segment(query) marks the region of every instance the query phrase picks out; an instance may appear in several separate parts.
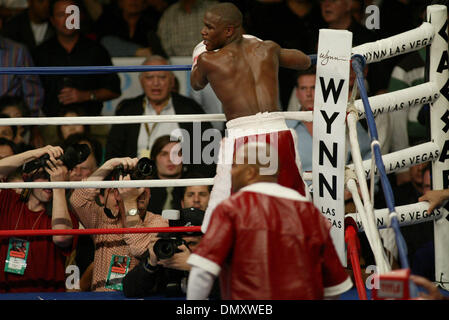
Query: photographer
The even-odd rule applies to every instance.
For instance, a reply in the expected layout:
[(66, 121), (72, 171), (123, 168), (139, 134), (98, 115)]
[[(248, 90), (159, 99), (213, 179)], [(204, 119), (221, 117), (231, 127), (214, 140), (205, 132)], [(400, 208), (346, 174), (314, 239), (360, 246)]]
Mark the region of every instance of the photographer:
[[(150, 197), (150, 188), (120, 188), (116, 189), (108, 188), (106, 189), (75, 189), (70, 198), (70, 202), (82, 224), (87, 228), (112, 228), (135, 227), (168, 227), (168, 222), (159, 215), (155, 215), (146, 210)], [(123, 261), (130, 261), (127, 270), (131, 270), (138, 262), (135, 258), (141, 256), (147, 248), (152, 246), (156, 239), (156, 234), (104, 234), (93, 236), (95, 250), (91, 291), (104, 291), (121, 290), (121, 285), (111, 285), (110, 266), (116, 256), (120, 256)], [(95, 181), (113, 179), (128, 180), (132, 178), (129, 172), (136, 172), (137, 158), (114, 158), (107, 161), (89, 177), (82, 180)], [(117, 178), (117, 169), (121, 165), (124, 171)]]
[[(187, 259), (200, 242), (202, 238), (202, 233), (198, 232), (190, 234), (186, 233), (160, 234), (160, 238), (152, 248), (148, 248), (145, 253), (141, 258), (141, 262), (132, 270), (126, 275), (123, 281), (123, 292), (126, 297), (141, 297), (155, 295), (163, 295), (169, 297), (181, 297), (186, 295), (186, 283), (190, 267), (187, 263)], [(203, 211), (192, 208), (181, 209), (179, 220), (170, 220), (170, 227), (183, 226), (201, 226), (204, 215)], [(212, 291), (211, 298), (218, 299), (219, 290), (217, 285)]]
[[(18, 238), (11, 237), (0, 237), (0, 269), (6, 272), (0, 272), (0, 292), (42, 292), (65, 291), (65, 262), (76, 242), (72, 236), (35, 237), (27, 236)], [(78, 228), (78, 222), (69, 212), (65, 196), (65, 189), (23, 189), (20, 195), (11, 189), (0, 189), (0, 229), (4, 230), (39, 229), (67, 229)], [(48, 160), (42, 162), (43, 165), (24, 177), (25, 181), (43, 182), (54, 181), (66, 181), (68, 177), (68, 169), (60, 159), (64, 152), (60, 147), (47, 146), (41, 148), (20, 153), (0, 160), (0, 178), (4, 179), (15, 170), (24, 164), (48, 155)], [(13, 257), (10, 253), (13, 241), (21, 241), (26, 251), (23, 257)], [(48, 208), (51, 201), (52, 208), (49, 212)]]

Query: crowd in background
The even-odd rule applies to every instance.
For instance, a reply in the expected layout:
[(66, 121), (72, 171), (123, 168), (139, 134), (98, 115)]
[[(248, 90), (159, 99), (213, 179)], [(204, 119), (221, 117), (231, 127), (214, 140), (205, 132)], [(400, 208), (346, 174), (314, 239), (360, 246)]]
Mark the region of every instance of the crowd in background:
[[(226, 1), (206, 0), (11, 0), (0, 1), (0, 59), (2, 66), (111, 66), (113, 57), (143, 57), (145, 65), (169, 65), (170, 57), (191, 56), (194, 47), (202, 40), (201, 33), (204, 12), (210, 5)], [(191, 164), (182, 154), (184, 163), (173, 163), (171, 155), (178, 152), (179, 142), (173, 140), (174, 132), (186, 132), (193, 137), (195, 129), (193, 123), (145, 123), (141, 124), (115, 124), (102, 129), (87, 125), (33, 126), (0, 126), (0, 164), (10, 164), (15, 168), (0, 173), (5, 181), (69, 181), (114, 179), (110, 175), (119, 164), (133, 170), (139, 158), (146, 157), (156, 161), (157, 171), (151, 179), (214, 177), (215, 165), (208, 163)], [(319, 28), (350, 30), (353, 34), (353, 46), (377, 40), (418, 27), (425, 20), (425, 8), (433, 1), (417, 0), (360, 1), (350, 0), (226, 0), (235, 4), (243, 12), (245, 33), (276, 42), (282, 47), (298, 49), (312, 55), (317, 51)], [(46, 212), (47, 228), (114, 228), (128, 226), (168, 226), (169, 222), (160, 216), (164, 209), (206, 208), (210, 190), (208, 185), (184, 188), (110, 189), (95, 191), (79, 189), (64, 192), (34, 191), (24, 199), (24, 190), (16, 190), (16, 194), (1, 192), (1, 198), (12, 197), (11, 210), (19, 210), (20, 204), (25, 203), (29, 212)], [(0, 75), (0, 117), (100, 116), (104, 103), (121, 97), (122, 85), (117, 74), (91, 75)], [(139, 265), (142, 270), (152, 266), (138, 263), (152, 255), (149, 246), (157, 239), (155, 234), (144, 235), (102, 235), (48, 240), (45, 250), (50, 260), (60, 266), (54, 270), (46, 270), (36, 283), (23, 283), (20, 277), (12, 273), (0, 276), (0, 292), (48, 290), (64, 290), (63, 266), (74, 263), (80, 268), (82, 277), (80, 290), (93, 291), (115, 290), (114, 285), (108, 285), (108, 268), (113, 256), (130, 256), (129, 268)], [(221, 106), (211, 92), (180, 94), (178, 79), (169, 71), (141, 72), (139, 81), (143, 94), (132, 98), (121, 99), (115, 111), (115, 115), (160, 115), (222, 113)], [(370, 65), (365, 70), (369, 96), (397, 90), (423, 83), (426, 51), (422, 50)], [(397, 151), (429, 140), (428, 106), (376, 117), (383, 154)], [(279, 109), (284, 111), (313, 110), (315, 70), (300, 73), (280, 67), (279, 78)], [(389, 175), (397, 205), (416, 202), (429, 187), (430, 171), (427, 163)], [(416, 274), (433, 279), (435, 266), (423, 263), (433, 251), (433, 224), (421, 224), (403, 229), (409, 248), (409, 258)], [(293, 120), (289, 125), (298, 132), (301, 158), (306, 171), (311, 170), (311, 148), (312, 126)], [(57, 159), (63, 149), (78, 143), (86, 143), (92, 151), (86, 160), (69, 170)], [(51, 151), (50, 165), (33, 175), (27, 175), (20, 171), (22, 164), (41, 156)], [(80, 29), (67, 29), (65, 7), (75, 4), (80, 8)], [(367, 29), (365, 8), (373, 4), (380, 8), (379, 29)], [(359, 139), (365, 159), (371, 156), (366, 122), (360, 121), (358, 125)], [(17, 221), (12, 218), (0, 218), (0, 228), (7, 229), (37, 227), (35, 221)], [(189, 269), (184, 256), (164, 266), (185, 272)], [(136, 221), (121, 213), (129, 203), (134, 203), (140, 212)], [(213, 128), (223, 131), (223, 124), (205, 122), (201, 124), (200, 132)], [(2, 239), (0, 256), (4, 261), (8, 250), (8, 239)], [(377, 209), (386, 207), (380, 190), (376, 202)], [(141, 294), (155, 293), (156, 288), (130, 290)], [(197, 151), (192, 144), (189, 161)], [(43, 248), (30, 248), (30, 261), (34, 252)], [(45, 283), (51, 277), (57, 280), (49, 286)], [(39, 204), (33, 210), (29, 201)], [(152, 287), (162, 286), (159, 280)], [(368, 254), (366, 264), (372, 263)]]

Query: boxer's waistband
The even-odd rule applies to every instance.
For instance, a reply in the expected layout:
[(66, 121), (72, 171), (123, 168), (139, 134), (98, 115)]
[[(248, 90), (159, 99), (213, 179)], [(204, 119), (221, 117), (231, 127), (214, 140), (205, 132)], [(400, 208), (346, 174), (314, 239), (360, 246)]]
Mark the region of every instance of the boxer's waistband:
[[(289, 129), (286, 124), (285, 119), (280, 113), (274, 112), (270, 113), (268, 112), (264, 112), (249, 116), (241, 117), (231, 120), (226, 123), (226, 127), (230, 135), (234, 135), (237, 134), (238, 136), (243, 135), (258, 134), (274, 132)], [(245, 134), (246, 130), (248, 132)]]

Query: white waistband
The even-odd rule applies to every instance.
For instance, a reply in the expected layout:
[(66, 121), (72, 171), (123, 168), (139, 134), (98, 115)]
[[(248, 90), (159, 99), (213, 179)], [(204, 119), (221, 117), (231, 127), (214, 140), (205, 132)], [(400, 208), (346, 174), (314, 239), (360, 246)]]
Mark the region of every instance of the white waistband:
[(246, 135), (267, 133), (274, 132), (282, 130), (288, 130), (285, 120), (281, 113), (275, 112), (270, 113), (265, 111), (264, 113), (258, 113), (254, 115), (236, 118), (237, 119), (230, 120), (226, 123), (226, 127), (228, 131), (228, 136), (241, 136)]

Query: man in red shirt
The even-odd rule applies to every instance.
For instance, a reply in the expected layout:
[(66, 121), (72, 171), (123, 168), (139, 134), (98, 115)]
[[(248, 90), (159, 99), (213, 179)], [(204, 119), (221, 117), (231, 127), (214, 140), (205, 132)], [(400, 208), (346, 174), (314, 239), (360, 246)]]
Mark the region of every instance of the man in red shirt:
[[(208, 295), (214, 279), (220, 273), (221, 299), (269, 300), (276, 299), (322, 299), (326, 297), (336, 297), (352, 287), (352, 282), (344, 270), (337, 255), (329, 233), (330, 225), (314, 205), (296, 191), (282, 186), (277, 183), (278, 166), (271, 173), (267, 171), (277, 159), (277, 152), (266, 143), (250, 142), (237, 149), (231, 171), (233, 195), (218, 205), (213, 214), (208, 228), (203, 240), (188, 260), (192, 267), (189, 278), (187, 294), (187, 299), (205, 299)], [(268, 154), (270, 161), (264, 164), (260, 160)]]
[[(42, 236), (0, 237), (0, 292), (36, 292), (65, 291), (65, 267), (66, 257), (69, 256), (74, 247), (74, 236), (62, 235), (57, 236)], [(18, 194), (13, 189), (0, 189), (0, 229), (7, 230), (66, 229), (78, 228), (78, 222), (69, 212), (65, 195), (65, 189), (36, 189)], [(46, 161), (47, 167), (32, 174), (30, 180), (35, 182), (64, 181), (68, 179), (68, 170), (58, 158), (64, 153), (60, 147), (47, 146), (39, 149), (31, 150), (16, 155), (10, 156), (0, 160), (0, 179), (4, 180), (8, 174), (29, 161), (39, 158), (48, 153), (51, 159)], [(11, 248), (14, 242), (20, 242), (25, 252), (21, 255), (16, 255)], [(47, 206), (51, 201), (52, 207), (51, 212), (47, 211)]]

